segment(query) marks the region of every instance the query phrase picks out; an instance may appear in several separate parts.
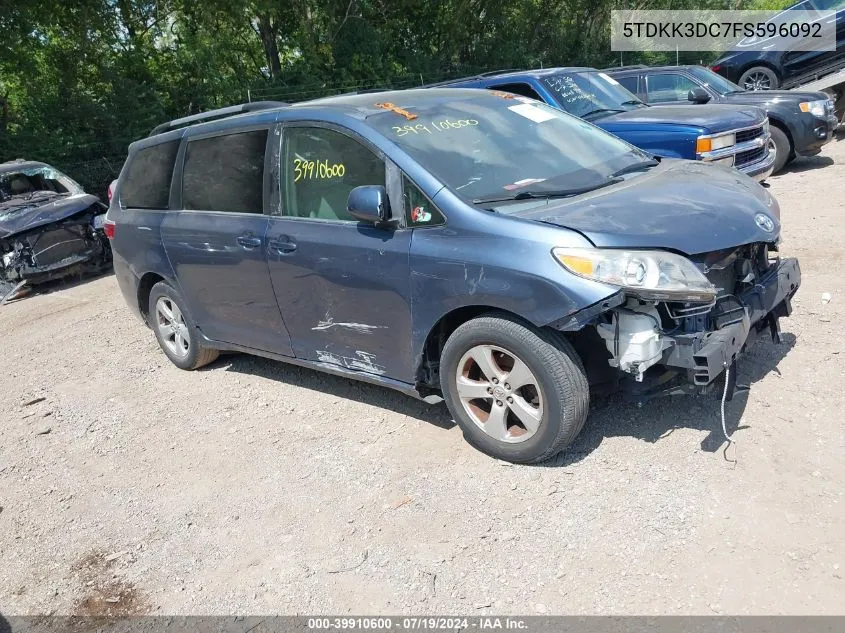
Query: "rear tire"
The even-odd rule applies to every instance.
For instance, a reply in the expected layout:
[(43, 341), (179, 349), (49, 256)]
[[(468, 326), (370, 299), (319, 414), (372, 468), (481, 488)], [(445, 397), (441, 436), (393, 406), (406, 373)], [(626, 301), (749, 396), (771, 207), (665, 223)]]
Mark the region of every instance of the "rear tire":
[(780, 80), (776, 73), (771, 69), (765, 66), (756, 66), (746, 70), (740, 77), (738, 82), (739, 86), (745, 90), (776, 90), (780, 85)]
[(553, 332), (540, 330), (507, 314), (490, 313), (465, 323), (455, 330), (445, 344), (440, 362), (441, 389), (450, 412), (471, 445), (492, 457), (516, 463), (538, 463), (549, 459), (570, 444), (582, 429), (589, 411), (589, 388), (584, 368), (577, 354), (563, 336)]
[(774, 145), (776, 152), (776, 156), (773, 168), (772, 175), (776, 174), (783, 169), (790, 160), (790, 156), (794, 156), (792, 145), (786, 133), (776, 126), (770, 126), (771, 140)]
[(215, 360), (219, 354), (219, 350), (203, 346), (200, 342), (200, 335), (186, 308), (185, 303), (177, 291), (165, 282), (158, 282), (151, 289), (149, 300), (149, 321), (162, 350), (172, 363), (181, 369), (192, 370), (203, 366)]

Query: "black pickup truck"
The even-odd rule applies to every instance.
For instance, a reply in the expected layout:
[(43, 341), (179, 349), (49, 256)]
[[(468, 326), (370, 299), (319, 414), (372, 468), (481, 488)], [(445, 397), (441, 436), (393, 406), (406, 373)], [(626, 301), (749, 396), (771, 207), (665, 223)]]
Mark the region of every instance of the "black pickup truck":
[(830, 141), (838, 123), (833, 102), (825, 92), (803, 92), (792, 90), (747, 91), (703, 66), (688, 65), (684, 66), (628, 66), (604, 70), (649, 105), (664, 105), (719, 103), (757, 106), (765, 109), (769, 117), (771, 138), (777, 152), (773, 173), (776, 173), (797, 156), (811, 156), (819, 153), (823, 145)]

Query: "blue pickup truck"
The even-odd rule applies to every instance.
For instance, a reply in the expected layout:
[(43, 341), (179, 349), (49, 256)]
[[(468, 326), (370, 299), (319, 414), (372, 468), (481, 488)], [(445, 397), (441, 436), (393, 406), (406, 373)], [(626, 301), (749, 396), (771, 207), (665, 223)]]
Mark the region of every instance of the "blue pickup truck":
[(762, 182), (772, 173), (777, 151), (771, 142), (768, 119), (762, 109), (753, 106), (705, 105), (695, 108), (680, 106), (649, 106), (607, 74), (591, 68), (550, 68), (539, 70), (489, 73), (435, 84), (440, 87), (466, 87), (498, 90), (541, 101), (584, 119), (640, 148), (658, 156), (708, 161), (732, 167)]

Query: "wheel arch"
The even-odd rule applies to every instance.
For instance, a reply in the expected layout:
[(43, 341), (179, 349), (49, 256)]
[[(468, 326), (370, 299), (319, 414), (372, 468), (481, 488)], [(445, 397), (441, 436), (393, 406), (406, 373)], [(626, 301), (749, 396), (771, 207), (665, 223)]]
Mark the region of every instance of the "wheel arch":
[(790, 143), (793, 152), (794, 150), (795, 143), (793, 134), (785, 120), (778, 115), (774, 114), (770, 111), (768, 116), (770, 123), (770, 125), (778, 128), (786, 135)]
[(155, 284), (163, 281), (172, 285), (171, 281), (156, 272), (146, 272), (140, 277), (137, 290), (138, 309), (145, 323), (149, 326), (149, 299), (151, 291)]
[(442, 315), (429, 330), (416, 360), (416, 375), (417, 389), (422, 396), (432, 395), (439, 392), (439, 361), (446, 341), (456, 329), (465, 323), (484, 314), (493, 312), (509, 316), (537, 327), (524, 317), (511, 311), (492, 305), (475, 304), (458, 307)]

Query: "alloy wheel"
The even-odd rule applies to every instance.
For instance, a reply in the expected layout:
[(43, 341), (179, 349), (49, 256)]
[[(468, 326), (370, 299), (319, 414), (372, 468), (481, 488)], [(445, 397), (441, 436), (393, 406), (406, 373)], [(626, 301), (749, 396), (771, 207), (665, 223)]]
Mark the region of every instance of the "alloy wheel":
[(188, 355), (190, 348), (190, 335), (182, 314), (178, 306), (169, 297), (161, 297), (157, 300), (155, 310), (156, 326), (164, 344), (176, 357), (183, 358)]
[(760, 72), (755, 72), (748, 75), (745, 79), (743, 87), (746, 90), (752, 91), (757, 90), (767, 90), (771, 89), (771, 78), (766, 73)]
[(537, 432), (542, 422), (544, 410), (542, 393), (537, 379), (526, 363), (515, 354), (501, 347), (492, 345), (476, 345), (465, 353), (458, 364), (456, 379), (457, 396), (473, 423), (494, 439), (508, 443), (525, 442)]

